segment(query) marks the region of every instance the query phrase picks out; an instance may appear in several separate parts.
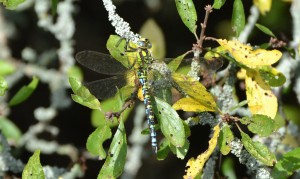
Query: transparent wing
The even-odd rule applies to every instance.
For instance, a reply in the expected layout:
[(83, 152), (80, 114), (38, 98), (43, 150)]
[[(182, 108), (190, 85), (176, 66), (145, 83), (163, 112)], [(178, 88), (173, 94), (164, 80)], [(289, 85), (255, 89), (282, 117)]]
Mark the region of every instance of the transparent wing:
[[(208, 60), (202, 57), (199, 57), (200, 64), (202, 65), (204, 69), (211, 70), (217, 70), (223, 66), (223, 62), (222, 58), (216, 58), (212, 60)], [(195, 60), (192, 58), (184, 58), (182, 61), (180, 66), (190, 65), (193, 60)], [(167, 64), (171, 62), (171, 61), (175, 59), (176, 58), (166, 58), (162, 59), (155, 60), (158, 62), (163, 62)]]
[(80, 64), (98, 73), (110, 75), (117, 75), (124, 74), (128, 69), (124, 66), (118, 61), (113, 58), (113, 57), (107, 54), (97, 52), (93, 51), (84, 51), (77, 53), (75, 58)]
[(127, 83), (125, 76), (115, 76), (108, 78), (94, 81), (90, 82), (84, 83), (84, 87), (85, 86), (89, 89), (91, 93), (99, 99), (106, 99), (115, 95), (117, 91), (117, 89), (119, 89), (126, 85)]
[[(221, 58), (217, 58), (212, 60), (208, 60), (204, 58), (200, 57), (199, 59), (200, 67), (200, 72), (215, 72), (223, 66), (223, 61)], [(155, 62), (151, 64), (151, 68), (152, 68), (158, 71), (164, 71), (164, 67), (165, 69), (167, 65), (175, 59), (169, 58), (164, 58), (166, 59), (156, 60), (155, 61)], [(178, 69), (182, 67), (190, 67), (194, 59), (192, 58), (185, 58), (179, 63)], [(178, 65), (178, 64), (175, 64), (175, 66)]]

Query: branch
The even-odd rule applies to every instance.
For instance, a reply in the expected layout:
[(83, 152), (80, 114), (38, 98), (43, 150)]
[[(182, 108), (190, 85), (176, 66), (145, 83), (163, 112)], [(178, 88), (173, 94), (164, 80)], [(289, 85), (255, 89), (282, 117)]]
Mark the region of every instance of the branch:
[(131, 29), (129, 23), (123, 20), (123, 18), (119, 16), (116, 12), (116, 6), (114, 6), (111, 0), (103, 0), (103, 3), (107, 12), (108, 12), (108, 18), (110, 22), (111, 20), (111, 25), (115, 28), (115, 32), (119, 35), (127, 40), (137, 43), (140, 38), (141, 38), (139, 34), (137, 34), (133, 33), (130, 29)]

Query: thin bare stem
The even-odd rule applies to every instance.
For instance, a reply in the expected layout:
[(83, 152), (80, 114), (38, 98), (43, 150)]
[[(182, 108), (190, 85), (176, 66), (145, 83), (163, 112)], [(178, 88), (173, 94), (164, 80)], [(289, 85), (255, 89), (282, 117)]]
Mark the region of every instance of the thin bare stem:
[(106, 118), (112, 120), (114, 116), (115, 117), (118, 118), (119, 121), (119, 118), (124, 111), (128, 108), (129, 108), (134, 104), (134, 100), (131, 99), (129, 100), (125, 103), (120, 111), (116, 112), (106, 112), (105, 115)]
[(206, 5), (208, 6), (204, 6), (206, 7), (204, 8), (206, 12), (205, 16), (204, 21), (205, 22), (201, 23), (201, 30), (199, 38), (198, 44), (201, 50), (203, 42), (205, 38), (205, 32), (207, 25), (209, 15), (212, 11), (212, 6), (210, 5)]

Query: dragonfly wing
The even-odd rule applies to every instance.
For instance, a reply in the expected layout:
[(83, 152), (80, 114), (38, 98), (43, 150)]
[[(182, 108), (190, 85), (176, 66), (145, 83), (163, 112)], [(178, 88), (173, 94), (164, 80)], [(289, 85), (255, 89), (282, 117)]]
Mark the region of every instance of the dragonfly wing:
[(125, 76), (115, 76), (108, 78), (94, 81), (90, 82), (84, 83), (84, 87), (85, 86), (89, 89), (91, 93), (99, 99), (106, 99), (115, 95), (117, 91), (117, 89), (119, 89), (127, 84), (126, 79), (123, 77)]
[[(211, 70), (216, 71), (222, 67), (223, 65), (223, 59), (221, 58), (216, 58), (212, 60), (208, 60), (203, 57), (199, 57), (199, 61), (202, 66), (202, 69), (205, 70)], [(181, 63), (180, 66), (191, 65), (191, 64), (194, 59), (192, 58), (184, 58)], [(175, 59), (173, 58), (167, 58), (158, 61), (162, 61), (168, 64), (170, 62)]]
[(89, 50), (85, 51), (84, 51), (77, 53), (75, 59), (76, 57), (77, 62), (86, 67), (98, 73), (110, 75), (119, 75), (125, 73), (128, 69), (110, 55), (93, 51), (87, 51)]

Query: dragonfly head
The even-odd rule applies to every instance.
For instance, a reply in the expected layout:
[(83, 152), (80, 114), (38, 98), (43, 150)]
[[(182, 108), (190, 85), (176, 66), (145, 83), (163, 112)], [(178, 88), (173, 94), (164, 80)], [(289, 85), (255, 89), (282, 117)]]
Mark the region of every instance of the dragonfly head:
[(142, 38), (138, 41), (137, 45), (140, 46), (138, 47), (144, 50), (150, 49), (152, 46), (151, 42), (146, 38)]

